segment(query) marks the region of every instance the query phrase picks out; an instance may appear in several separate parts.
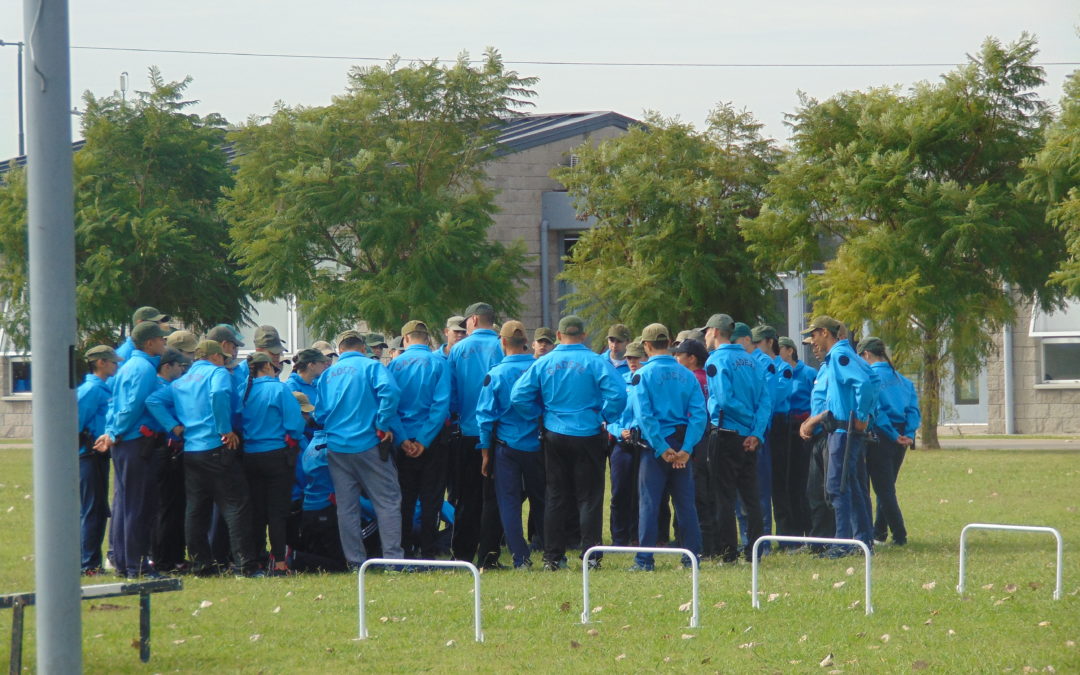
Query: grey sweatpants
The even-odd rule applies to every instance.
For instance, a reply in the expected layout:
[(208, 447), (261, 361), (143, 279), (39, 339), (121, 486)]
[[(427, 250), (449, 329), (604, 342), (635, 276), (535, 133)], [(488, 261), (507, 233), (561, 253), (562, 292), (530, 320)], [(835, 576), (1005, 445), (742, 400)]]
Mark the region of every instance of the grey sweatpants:
[(363, 542), (360, 499), (362, 492), (371, 500), (376, 515), (384, 558), (404, 558), (401, 542), (401, 497), (396, 468), (392, 460), (381, 461), (377, 446), (358, 453), (343, 453), (332, 451), (327, 452), (328, 466), (334, 487), (337, 506), (338, 527), (345, 558), (351, 566), (360, 566), (367, 558)]

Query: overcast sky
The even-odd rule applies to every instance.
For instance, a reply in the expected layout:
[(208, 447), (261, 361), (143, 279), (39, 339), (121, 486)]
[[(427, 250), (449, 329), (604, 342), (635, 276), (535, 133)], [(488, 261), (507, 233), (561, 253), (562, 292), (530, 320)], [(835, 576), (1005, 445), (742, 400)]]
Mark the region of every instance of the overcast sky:
[[(948, 0), (892, 2), (836, 0), (734, 2), (687, 0), (681, 2), (585, 0), (549, 0), (545, 3), (430, 0), (374, 3), (360, 0), (258, 1), (246, 0), (130, 3), (113, 0), (70, 1), (72, 46), (275, 53), (355, 57), (453, 58), (464, 49), (479, 58), (487, 45), (498, 48), (506, 61), (651, 62), (750, 64), (851, 64), (960, 63), (989, 35), (1009, 43), (1026, 30), (1038, 36), (1042, 62), (1080, 62), (1079, 12), (1076, 0)], [(670, 67), (523, 64), (510, 66), (524, 75), (540, 76), (535, 112), (613, 110), (636, 118), (650, 109), (700, 125), (716, 103), (728, 100), (753, 112), (773, 138), (785, 139), (784, 114), (796, 108), (798, 89), (822, 100), (839, 91), (936, 79), (948, 66), (828, 68), (818, 67)], [(121, 71), (129, 72), (132, 90), (146, 88), (146, 69), (157, 64), (169, 81), (192, 75), (189, 98), (201, 100), (197, 113), (218, 112), (234, 123), (270, 111), (275, 101), (319, 106), (344, 89), (345, 75), (351, 61), (107, 51), (72, 49), (72, 104), (80, 106), (83, 91), (106, 95), (119, 88)], [(0, 47), (0, 158), (17, 154), (16, 48)], [(0, 40), (23, 41), (22, 1), (1, 0)], [(1056, 104), (1065, 76), (1078, 66), (1047, 66), (1047, 85), (1041, 93)]]

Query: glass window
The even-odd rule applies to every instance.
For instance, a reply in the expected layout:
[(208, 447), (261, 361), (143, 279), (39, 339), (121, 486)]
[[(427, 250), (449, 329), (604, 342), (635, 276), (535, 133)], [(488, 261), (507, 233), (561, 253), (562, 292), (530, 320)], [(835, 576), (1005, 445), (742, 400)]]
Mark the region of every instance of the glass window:
[(1080, 338), (1042, 338), (1041, 343), (1041, 369), (1039, 381), (1046, 384), (1061, 383), (1080, 384)]
[(954, 405), (976, 405), (980, 403), (979, 388), (979, 378), (977, 373), (966, 377), (957, 377), (954, 382)]
[(28, 357), (11, 357), (9, 361), (9, 375), (5, 393), (12, 395), (31, 395), (31, 363)]

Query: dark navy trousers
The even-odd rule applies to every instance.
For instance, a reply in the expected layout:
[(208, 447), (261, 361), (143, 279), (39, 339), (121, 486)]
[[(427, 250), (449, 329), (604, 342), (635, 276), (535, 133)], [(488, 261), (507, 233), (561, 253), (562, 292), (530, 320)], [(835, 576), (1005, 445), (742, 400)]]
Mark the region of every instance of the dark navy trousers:
[(81, 567), (83, 572), (102, 568), (102, 555), (101, 550), (109, 516), (108, 495), (109, 467), (110, 459), (108, 454), (93, 451), (79, 456), (80, 477)]

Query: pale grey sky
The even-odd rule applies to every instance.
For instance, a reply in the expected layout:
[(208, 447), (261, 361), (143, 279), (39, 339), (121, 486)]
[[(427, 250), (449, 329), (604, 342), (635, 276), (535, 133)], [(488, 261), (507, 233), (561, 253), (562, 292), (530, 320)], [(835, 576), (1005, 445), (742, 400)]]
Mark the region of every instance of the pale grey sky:
[[(909, 0), (903, 3), (844, 0), (736, 2), (688, 0), (678, 3), (596, 0), (550, 0), (544, 3), (428, 0), (377, 3), (358, 0), (318, 0), (302, 3), (273, 0), (194, 0), (181, 4), (159, 1), (71, 0), (71, 45), (85, 46), (386, 57), (453, 58), (463, 49), (478, 57), (488, 45), (498, 48), (506, 61), (673, 62), (720, 63), (959, 63), (990, 34), (1008, 43), (1027, 30), (1039, 38), (1042, 62), (1080, 61), (1080, 13), (1075, 0), (934, 0)], [(540, 76), (536, 112), (612, 110), (637, 118), (647, 108), (700, 125), (716, 102), (730, 101), (753, 112), (771, 136), (784, 140), (783, 115), (796, 107), (798, 89), (820, 99), (844, 90), (935, 79), (949, 67), (781, 68), (705, 68), (514, 65), (521, 74)], [(200, 100), (198, 113), (217, 111), (233, 122), (268, 113), (277, 99), (290, 104), (322, 105), (343, 89), (350, 61), (72, 50), (72, 102), (80, 107), (84, 90), (105, 96), (118, 88), (121, 71), (130, 73), (131, 89), (145, 89), (147, 67), (158, 64), (167, 79), (194, 78), (188, 97)], [(16, 154), (16, 49), (0, 47), (0, 158)], [(22, 1), (0, 1), (0, 40), (23, 41)], [(1049, 66), (1043, 95), (1056, 103), (1064, 77), (1077, 66)]]

